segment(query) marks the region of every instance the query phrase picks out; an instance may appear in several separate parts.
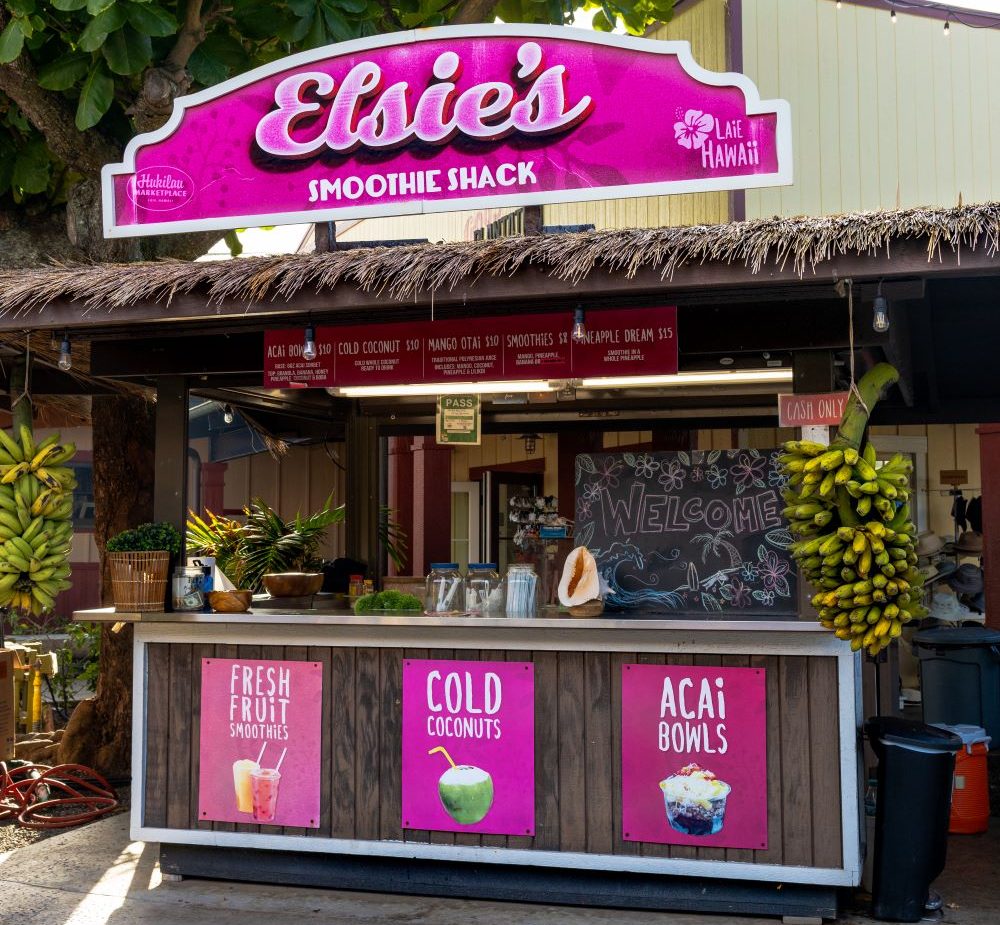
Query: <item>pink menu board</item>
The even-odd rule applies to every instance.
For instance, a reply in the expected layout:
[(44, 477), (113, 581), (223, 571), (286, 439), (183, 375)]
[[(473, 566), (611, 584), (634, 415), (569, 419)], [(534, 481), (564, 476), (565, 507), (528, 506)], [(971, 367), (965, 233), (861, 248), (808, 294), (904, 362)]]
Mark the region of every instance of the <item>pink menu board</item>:
[(383, 385), (673, 374), (678, 370), (677, 313), (675, 306), (653, 307), (591, 310), (585, 313), (586, 340), (576, 343), (571, 337), (573, 312), (480, 317), (473, 322), (466, 319), (315, 328), (317, 359), (308, 362), (301, 357), (304, 335), (302, 328), (265, 331), (265, 385), (272, 388)]
[(680, 845), (758, 849), (767, 849), (766, 710), (764, 669), (646, 665), (623, 665), (622, 680), (622, 823), (624, 840)]
[(534, 676), (532, 663), (405, 659), (403, 664), (402, 825), (405, 829), (529, 836), (534, 834)]
[(199, 816), (200, 820), (314, 828), (319, 827), (320, 801), (320, 754), (322, 699), (322, 663), (315, 662), (228, 659), (202, 658), (199, 790)]

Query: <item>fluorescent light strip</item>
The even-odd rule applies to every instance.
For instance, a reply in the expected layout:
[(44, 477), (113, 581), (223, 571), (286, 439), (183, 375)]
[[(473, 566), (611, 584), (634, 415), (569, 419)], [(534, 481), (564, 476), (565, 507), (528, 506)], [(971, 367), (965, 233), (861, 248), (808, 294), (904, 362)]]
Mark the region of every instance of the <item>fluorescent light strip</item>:
[(549, 392), (556, 390), (556, 386), (544, 380), (526, 380), (506, 382), (473, 382), (430, 384), (416, 384), (343, 387), (338, 390), (340, 395), (353, 398), (411, 396), (428, 396), (462, 394), (495, 394)]
[(581, 381), (581, 388), (616, 388), (681, 387), (693, 385), (740, 385), (786, 383), (792, 381), (793, 373), (790, 368), (776, 368), (774, 369), (738, 370), (727, 372), (703, 372), (681, 373), (675, 375), (591, 378), (586, 378)]

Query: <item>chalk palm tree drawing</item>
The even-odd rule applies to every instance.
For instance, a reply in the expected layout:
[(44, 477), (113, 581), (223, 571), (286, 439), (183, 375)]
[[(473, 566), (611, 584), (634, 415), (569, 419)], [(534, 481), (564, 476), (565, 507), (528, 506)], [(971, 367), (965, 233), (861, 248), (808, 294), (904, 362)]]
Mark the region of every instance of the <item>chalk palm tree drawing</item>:
[(692, 543), (702, 546), (702, 562), (706, 564), (709, 554), (721, 558), (724, 550), (728, 555), (731, 567), (736, 569), (742, 565), (742, 557), (737, 547), (728, 540), (735, 536), (730, 530), (721, 529), (717, 531), (698, 534), (692, 537)]

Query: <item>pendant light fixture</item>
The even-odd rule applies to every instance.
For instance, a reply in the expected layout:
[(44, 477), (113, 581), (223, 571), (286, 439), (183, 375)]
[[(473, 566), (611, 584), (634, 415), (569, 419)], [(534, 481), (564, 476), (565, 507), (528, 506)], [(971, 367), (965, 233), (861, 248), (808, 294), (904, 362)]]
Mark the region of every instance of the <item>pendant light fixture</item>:
[(69, 333), (64, 333), (62, 339), (60, 346), (60, 351), (57, 364), (59, 369), (65, 371), (70, 371), (72, 368), (71, 343)]
[(223, 421), (228, 425), (233, 423), (235, 415), (234, 416), (234, 411), (231, 405), (227, 403), (223, 405)]
[(586, 342), (585, 312), (582, 306), (577, 306), (574, 312), (574, 321), (571, 334), (572, 340), (577, 343), (582, 343)]
[(302, 354), (303, 359), (309, 361), (315, 360), (317, 356), (317, 350), (315, 340), (315, 329), (311, 322), (305, 327), (304, 340)]
[(874, 331), (878, 333), (884, 333), (888, 331), (890, 327), (890, 321), (888, 313), (888, 303), (886, 299), (882, 294), (882, 284), (880, 280), (873, 306), (873, 319), (872, 326)]

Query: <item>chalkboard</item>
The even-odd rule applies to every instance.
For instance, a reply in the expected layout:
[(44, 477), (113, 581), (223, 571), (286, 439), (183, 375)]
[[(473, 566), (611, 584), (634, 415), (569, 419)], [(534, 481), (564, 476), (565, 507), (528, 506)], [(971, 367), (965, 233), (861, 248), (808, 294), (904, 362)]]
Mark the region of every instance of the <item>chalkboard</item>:
[(782, 516), (784, 479), (778, 461), (779, 450), (740, 449), (730, 451), (585, 454), (576, 457), (575, 545), (586, 545), (597, 559), (599, 573), (609, 589), (604, 600), (608, 608), (689, 616), (775, 618), (797, 615), (797, 572), (788, 548), (793, 539)]

